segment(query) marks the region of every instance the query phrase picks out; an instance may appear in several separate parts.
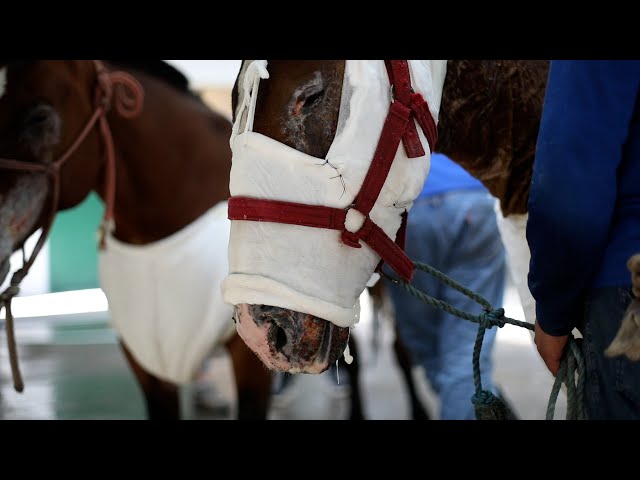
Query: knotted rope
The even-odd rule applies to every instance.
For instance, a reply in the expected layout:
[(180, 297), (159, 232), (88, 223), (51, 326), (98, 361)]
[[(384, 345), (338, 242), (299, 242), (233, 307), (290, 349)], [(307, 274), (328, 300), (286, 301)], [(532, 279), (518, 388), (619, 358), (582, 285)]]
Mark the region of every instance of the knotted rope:
[[(402, 286), (405, 290), (425, 303), (463, 319), (479, 324), (473, 355), (473, 369), (474, 383), (476, 391), (471, 400), (475, 407), (477, 419), (515, 419), (514, 415), (499, 397), (495, 396), (492, 392), (482, 389), (480, 370), (480, 355), (485, 331), (494, 326), (502, 327), (506, 324), (516, 325), (534, 331), (534, 324), (506, 317), (503, 308), (495, 309), (484, 297), (470, 290), (431, 266), (413, 261), (416, 269), (427, 273), (470, 298), (484, 308), (478, 316), (461, 310), (445, 302), (420, 291), (408, 283), (390, 276), (382, 271), (378, 272), (393, 283)], [(585, 365), (579, 346), (571, 335), (550, 395), (547, 409), (546, 420), (553, 420), (558, 395), (561, 385), (565, 384), (567, 388), (567, 420), (586, 419), (584, 404)]]

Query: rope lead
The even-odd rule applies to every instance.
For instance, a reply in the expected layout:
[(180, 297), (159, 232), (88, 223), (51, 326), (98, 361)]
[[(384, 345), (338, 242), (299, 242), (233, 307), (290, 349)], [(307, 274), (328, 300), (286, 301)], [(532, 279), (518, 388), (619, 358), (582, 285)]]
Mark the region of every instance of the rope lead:
[[(431, 275), (440, 281), (465, 295), (483, 307), (483, 312), (478, 315), (468, 313), (418, 290), (408, 283), (390, 276), (382, 271), (378, 271), (381, 275), (427, 304), (463, 319), (479, 324), (473, 355), (473, 372), (476, 391), (471, 400), (475, 408), (477, 420), (489, 419), (504, 420), (516, 418), (502, 399), (490, 392), (482, 389), (480, 370), (480, 356), (485, 330), (495, 326), (502, 327), (507, 323), (534, 331), (534, 324), (506, 317), (503, 308), (495, 309), (484, 297), (460, 284), (435, 268), (420, 262), (414, 262), (415, 268)], [(580, 348), (575, 339), (571, 337), (562, 359), (559, 371), (555, 378), (547, 407), (546, 420), (553, 420), (558, 394), (563, 383), (567, 386), (567, 420), (581, 420), (586, 419), (584, 402), (585, 368)]]

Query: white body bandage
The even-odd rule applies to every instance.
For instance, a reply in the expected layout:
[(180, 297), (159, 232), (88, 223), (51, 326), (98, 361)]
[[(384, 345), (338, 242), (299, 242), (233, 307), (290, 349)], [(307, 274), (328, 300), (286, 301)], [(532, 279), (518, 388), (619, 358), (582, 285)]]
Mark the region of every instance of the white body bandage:
[[(325, 159), (310, 156), (251, 130), (260, 77), (267, 78), (266, 61), (256, 61), (246, 69), (244, 81), (244, 96), (231, 140), (233, 155), (230, 186), (231, 195), (343, 208), (350, 205), (359, 191), (372, 160), (391, 102), (389, 78), (383, 60), (347, 60), (337, 133)], [(231, 305), (244, 303), (270, 305), (308, 313), (343, 327), (353, 326), (359, 319), (359, 298), (380, 259), (363, 241), (360, 249), (341, 244), (339, 231), (277, 223), (252, 221), (232, 221), (229, 249), (229, 276), (223, 281), (222, 290), (225, 301)], [(409, 159), (400, 145), (386, 182), (369, 216), (393, 240), (400, 226), (402, 211), (410, 208), (422, 189), (430, 166), (429, 144), (417, 123), (417, 128), (426, 156)], [(446, 69), (446, 61), (409, 61), (413, 89), (425, 98), (436, 122)], [(348, 229), (357, 228), (360, 218), (347, 218)]]
[(526, 321), (533, 324), (535, 321), (535, 301), (528, 287), (528, 277), (530, 257), (530, 250), (526, 238), (526, 229), (528, 214), (512, 214), (505, 218), (497, 201), (495, 207), (497, 222), (501, 236), (507, 255), (509, 270), (512, 280), (520, 298)]
[(229, 339), (235, 331), (231, 308), (223, 302), (219, 286), (228, 272), (227, 248), (230, 224), (227, 218), (227, 203), (223, 202), (174, 235), (148, 245), (138, 246), (123, 243), (110, 236), (106, 237), (106, 249), (99, 252), (99, 272), (101, 285), (108, 299), (112, 325), (135, 358), (147, 371), (164, 380), (179, 384), (192, 381), (202, 363), (215, 346)]

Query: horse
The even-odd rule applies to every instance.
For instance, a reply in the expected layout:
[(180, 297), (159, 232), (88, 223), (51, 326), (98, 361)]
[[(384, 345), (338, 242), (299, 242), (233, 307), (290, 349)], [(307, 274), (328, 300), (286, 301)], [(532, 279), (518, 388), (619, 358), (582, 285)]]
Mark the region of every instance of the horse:
[[(47, 237), (57, 212), (77, 206), (94, 190), (105, 204), (105, 215), (100, 228), (100, 280), (109, 301), (109, 307), (122, 351), (143, 393), (148, 419), (180, 419), (179, 384), (189, 382), (200, 364), (217, 344), (225, 347), (230, 355), (237, 392), (237, 419), (266, 419), (273, 377), (234, 331), (231, 308), (223, 304), (218, 286), (226, 267), (226, 245), (229, 227), (226, 218), (231, 153), (229, 143), (231, 124), (226, 117), (208, 107), (190, 88), (183, 74), (161, 61), (78, 60), (37, 60), (0, 62), (0, 280), (8, 274), (10, 254), (22, 248), (26, 239), (42, 228), (36, 247), (0, 298), (7, 311), (7, 334), (16, 391), (23, 388), (15, 350), (10, 302)], [(141, 258), (132, 251), (153, 262), (156, 276), (137, 270), (136, 263)], [(171, 249), (187, 241), (191, 249), (175, 252)]]
[[(234, 130), (229, 217), (232, 221), (230, 244), (230, 272), (222, 286), (226, 301), (236, 305), (234, 315), (238, 332), (270, 369), (293, 372), (320, 373), (342, 355), (351, 357), (346, 346), (350, 328), (358, 319), (358, 299), (368, 279), (384, 261), (402, 278), (409, 281), (413, 271), (401, 248), (403, 219), (428, 176), (427, 148), (446, 154), (480, 180), (497, 200), (502, 234), (513, 233), (506, 243), (511, 269), (522, 252), (528, 254), (524, 232), (528, 190), (549, 65), (548, 61), (495, 60), (415, 61), (409, 66), (406, 61), (243, 61), (233, 91)], [(533, 316), (525, 271), (511, 271), (529, 319)], [(403, 158), (392, 160), (397, 151), (403, 153)]]

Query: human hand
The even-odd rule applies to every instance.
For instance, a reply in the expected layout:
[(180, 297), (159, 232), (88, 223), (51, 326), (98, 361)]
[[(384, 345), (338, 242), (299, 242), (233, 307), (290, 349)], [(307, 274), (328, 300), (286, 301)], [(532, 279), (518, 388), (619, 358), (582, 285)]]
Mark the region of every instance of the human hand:
[(557, 336), (550, 335), (543, 331), (536, 320), (534, 330), (535, 334), (534, 339), (538, 352), (549, 370), (553, 375), (555, 377), (558, 371), (565, 347), (567, 344), (569, 339), (569, 335)]

